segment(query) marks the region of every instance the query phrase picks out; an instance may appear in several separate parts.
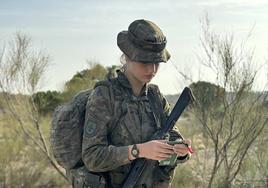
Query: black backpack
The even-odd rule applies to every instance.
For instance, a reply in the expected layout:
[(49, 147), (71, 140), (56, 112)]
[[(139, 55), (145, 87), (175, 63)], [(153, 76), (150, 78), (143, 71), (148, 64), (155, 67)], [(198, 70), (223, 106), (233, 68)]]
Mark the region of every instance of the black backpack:
[[(51, 130), (51, 144), (53, 153), (56, 160), (64, 169), (69, 170), (73, 169), (78, 168), (84, 165), (82, 159), (82, 143), (84, 127), (85, 115), (85, 111), (87, 102), (93, 90), (89, 88), (89, 90), (82, 91), (75, 95), (71, 101), (56, 108), (54, 112), (52, 117)], [(156, 108), (163, 104), (160, 100), (161, 95), (157, 86), (149, 84), (149, 89), (148, 98), (153, 110), (155, 118), (160, 118), (161, 116), (160, 112), (155, 113), (157, 111)], [(111, 105), (113, 105), (114, 97), (114, 93), (111, 81), (101, 81), (96, 84), (94, 88), (98, 86), (105, 86), (109, 88), (110, 95), (111, 101)], [(120, 119), (120, 114), (113, 114), (113, 120), (112, 126), (116, 126), (116, 122)], [(113, 109), (114, 113), (115, 113), (116, 109)], [(156, 120), (159, 121), (160, 119)]]

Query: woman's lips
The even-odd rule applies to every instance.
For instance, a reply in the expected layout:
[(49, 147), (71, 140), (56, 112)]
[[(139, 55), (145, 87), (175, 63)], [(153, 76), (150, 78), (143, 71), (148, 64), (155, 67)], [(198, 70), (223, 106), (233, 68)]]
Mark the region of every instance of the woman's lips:
[(146, 79), (151, 79), (155, 76), (153, 75), (146, 75), (146, 77), (145, 75)]

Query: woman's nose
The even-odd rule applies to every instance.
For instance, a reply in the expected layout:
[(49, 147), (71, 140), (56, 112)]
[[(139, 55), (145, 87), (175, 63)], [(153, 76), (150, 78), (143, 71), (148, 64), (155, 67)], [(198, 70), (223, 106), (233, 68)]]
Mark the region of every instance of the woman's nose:
[(156, 64), (149, 64), (149, 69), (150, 73), (155, 73), (157, 69)]

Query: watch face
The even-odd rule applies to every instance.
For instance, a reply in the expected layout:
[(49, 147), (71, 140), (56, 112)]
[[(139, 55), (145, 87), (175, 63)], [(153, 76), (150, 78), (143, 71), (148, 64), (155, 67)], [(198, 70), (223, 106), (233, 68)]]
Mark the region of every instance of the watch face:
[(138, 158), (139, 156), (139, 151), (136, 144), (134, 144), (132, 148), (131, 153), (133, 157)]
[(135, 155), (139, 154), (138, 153), (138, 152), (135, 148), (133, 151), (132, 149), (132, 154)]

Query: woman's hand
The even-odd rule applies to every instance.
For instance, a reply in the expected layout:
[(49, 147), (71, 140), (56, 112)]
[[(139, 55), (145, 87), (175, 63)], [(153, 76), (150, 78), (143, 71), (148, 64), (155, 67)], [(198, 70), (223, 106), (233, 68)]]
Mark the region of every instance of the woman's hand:
[(137, 144), (137, 148), (138, 147), (140, 153), (139, 156), (140, 157), (153, 160), (163, 160), (169, 157), (173, 154), (174, 154), (173, 146), (166, 143), (168, 141), (164, 140), (153, 140), (145, 143), (139, 144)]
[(180, 157), (184, 156), (192, 152), (192, 151), (188, 149), (191, 148), (191, 140), (187, 139), (186, 139), (182, 141), (184, 143), (179, 144), (175, 144), (173, 148), (175, 153)]
[[(191, 140), (186, 139), (182, 141), (184, 143), (172, 145), (169, 144), (168, 145), (166, 140), (154, 140), (146, 142), (141, 144), (137, 144), (137, 146), (139, 150), (139, 157), (153, 160), (164, 160), (169, 157), (173, 154), (175, 153), (180, 157), (187, 155), (192, 153), (191, 146)], [(130, 160), (134, 160), (135, 159), (131, 154), (131, 150), (132, 146), (130, 146), (129, 149), (129, 158)]]

